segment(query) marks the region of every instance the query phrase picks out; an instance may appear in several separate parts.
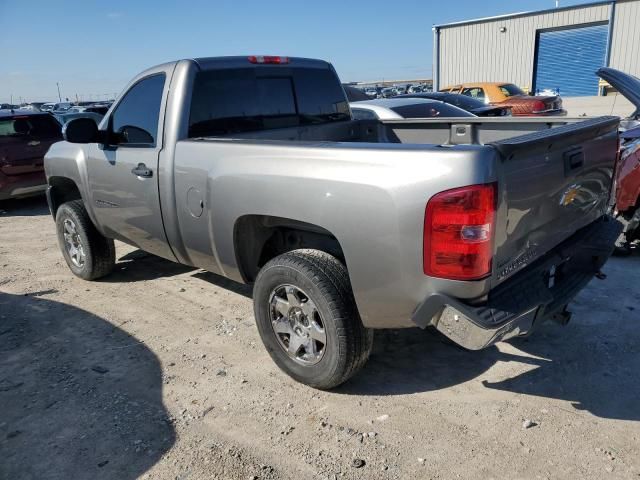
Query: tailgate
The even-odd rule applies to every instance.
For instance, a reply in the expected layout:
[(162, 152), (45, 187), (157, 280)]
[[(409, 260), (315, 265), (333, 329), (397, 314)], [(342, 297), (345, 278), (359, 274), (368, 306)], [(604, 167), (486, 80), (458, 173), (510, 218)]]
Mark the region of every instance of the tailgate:
[(498, 175), (502, 197), (497, 216), (496, 233), (496, 247), (494, 265), (494, 283), (500, 283), (569, 237), (581, 228), (591, 223), (606, 213), (618, 147), (618, 117), (600, 117), (491, 143), (502, 155)]

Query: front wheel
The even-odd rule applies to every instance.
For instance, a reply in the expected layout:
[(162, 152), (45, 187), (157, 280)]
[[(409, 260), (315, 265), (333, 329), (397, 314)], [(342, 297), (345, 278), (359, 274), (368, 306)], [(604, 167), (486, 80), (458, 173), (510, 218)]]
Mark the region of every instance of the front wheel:
[(115, 263), (115, 248), (113, 239), (106, 238), (98, 232), (88, 215), (82, 200), (74, 200), (63, 204), (56, 211), (56, 226), (59, 245), (68, 266), (75, 275), (86, 280), (95, 280), (108, 274), (113, 270)]
[(297, 381), (319, 389), (328, 389), (338, 386), (350, 378), (366, 363), (372, 347), (373, 331), (364, 327), (359, 317), (351, 289), (346, 268), (334, 257), (322, 251), (306, 249), (288, 252), (269, 261), (261, 270), (255, 282), (254, 295), (254, 310), (258, 328), (262, 341), (275, 363), (286, 373)]

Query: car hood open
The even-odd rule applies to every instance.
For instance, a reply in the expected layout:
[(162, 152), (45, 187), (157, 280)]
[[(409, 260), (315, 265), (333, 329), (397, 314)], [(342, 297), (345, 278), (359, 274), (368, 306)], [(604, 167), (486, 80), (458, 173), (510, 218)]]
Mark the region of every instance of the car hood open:
[(632, 75), (623, 72), (609, 67), (602, 67), (595, 73), (601, 78), (606, 81), (633, 104), (636, 108), (636, 112), (632, 115), (635, 117), (638, 115), (640, 108), (640, 80)]

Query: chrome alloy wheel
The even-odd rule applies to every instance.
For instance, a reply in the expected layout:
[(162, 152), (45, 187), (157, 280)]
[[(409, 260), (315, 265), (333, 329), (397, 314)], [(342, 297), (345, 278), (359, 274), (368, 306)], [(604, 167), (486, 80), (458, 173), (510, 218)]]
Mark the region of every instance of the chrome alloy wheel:
[(63, 224), (63, 232), (65, 243), (65, 248), (71, 261), (76, 267), (81, 268), (85, 265), (86, 257), (79, 233), (73, 220), (66, 218)]
[(293, 360), (302, 365), (312, 365), (318, 363), (324, 355), (327, 339), (322, 319), (316, 305), (304, 291), (292, 285), (285, 284), (279, 286), (272, 290), (269, 299), (271, 324), (279, 344)]

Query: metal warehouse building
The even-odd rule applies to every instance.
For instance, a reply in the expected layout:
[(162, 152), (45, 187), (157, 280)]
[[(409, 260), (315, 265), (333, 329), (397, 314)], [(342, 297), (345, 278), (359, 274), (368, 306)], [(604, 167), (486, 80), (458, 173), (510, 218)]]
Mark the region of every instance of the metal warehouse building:
[(434, 89), (465, 82), (502, 81), (514, 83), (528, 91), (558, 90), (563, 97), (600, 95), (599, 80), (594, 73), (600, 66), (610, 66), (640, 77), (640, 0), (617, 0), (525, 13), (521, 13), (434, 26)]

